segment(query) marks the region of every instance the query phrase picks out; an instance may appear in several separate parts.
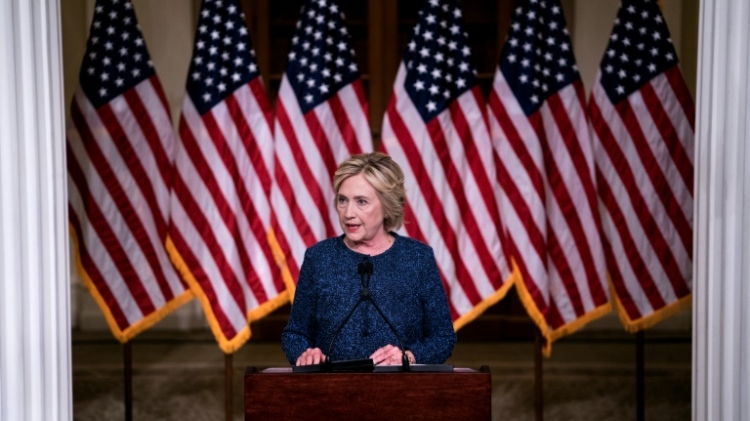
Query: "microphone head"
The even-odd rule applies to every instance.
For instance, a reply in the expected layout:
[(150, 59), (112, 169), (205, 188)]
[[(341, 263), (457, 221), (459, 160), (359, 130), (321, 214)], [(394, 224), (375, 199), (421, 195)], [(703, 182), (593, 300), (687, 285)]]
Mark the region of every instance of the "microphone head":
[(364, 260), (358, 264), (358, 273), (360, 276), (363, 275), (371, 275), (373, 271), (373, 263), (366, 258)]

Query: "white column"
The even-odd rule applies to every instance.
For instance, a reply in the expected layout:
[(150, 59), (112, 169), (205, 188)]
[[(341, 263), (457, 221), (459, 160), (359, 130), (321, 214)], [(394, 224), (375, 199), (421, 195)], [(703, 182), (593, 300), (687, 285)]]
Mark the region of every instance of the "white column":
[(731, 0), (701, 1), (700, 33), (696, 127), (695, 243), (694, 270), (695, 277), (693, 322), (693, 420), (750, 420), (750, 148), (748, 136), (750, 129), (750, 25), (750, 2)]
[(0, 420), (72, 420), (68, 249), (64, 117), (62, 89), (60, 25), (58, 0), (2, 0), (0, 6)]

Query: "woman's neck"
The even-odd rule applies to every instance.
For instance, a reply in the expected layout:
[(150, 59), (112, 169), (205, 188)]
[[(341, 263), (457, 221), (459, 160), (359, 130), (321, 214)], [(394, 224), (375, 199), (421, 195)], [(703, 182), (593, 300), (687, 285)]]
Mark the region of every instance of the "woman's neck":
[(374, 256), (382, 253), (389, 249), (394, 242), (394, 237), (388, 233), (384, 233), (369, 241), (362, 241), (354, 242), (344, 235), (344, 242), (347, 247), (358, 253)]

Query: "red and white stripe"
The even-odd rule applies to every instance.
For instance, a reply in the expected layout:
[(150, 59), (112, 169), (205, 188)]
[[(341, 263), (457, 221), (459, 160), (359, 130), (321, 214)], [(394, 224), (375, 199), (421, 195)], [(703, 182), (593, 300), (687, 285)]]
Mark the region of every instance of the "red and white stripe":
[(271, 126), (271, 109), (259, 77), (234, 92), (203, 115), (198, 113), (189, 95), (185, 97), (178, 130), (179, 136), (175, 161), (175, 173), (171, 203), (170, 236), (173, 245), (172, 256), (191, 287), (200, 298), (212, 329), (223, 351), (228, 353), (235, 352), (250, 336), (248, 322), (266, 314), (287, 298), (282, 295), (284, 286), (267, 239), (272, 217), (269, 199), (273, 170), (273, 146)]
[(77, 257), (81, 276), (100, 306), (114, 334), (120, 341), (125, 342), (158, 321), (172, 309), (192, 298), (174, 268), (164, 247), (166, 238), (174, 136), (166, 100), (157, 77), (152, 76), (96, 110), (81, 89), (77, 89), (71, 108), (71, 117), (67, 137), (69, 207), (70, 221), (77, 240)]
[(490, 304), (502, 298), (498, 294), (511, 273), (502, 244), (498, 209), (494, 151), (489, 135), (485, 112), (485, 102), (477, 86), (458, 97), (443, 113), (424, 123), (412, 100), (403, 88), (406, 72), (402, 62), (397, 75), (391, 101), (387, 108), (383, 124), (381, 149), (392, 157), (404, 170), (406, 194), (404, 233), (433, 247), (448, 296), (454, 324), (457, 328), (469, 322)]
[(326, 238), (341, 234), (337, 216), (334, 206), (333, 175), (339, 163), (354, 154), (371, 152), (373, 148), (368, 118), (368, 106), (360, 78), (345, 86), (330, 98), (305, 114), (301, 109), (292, 87), (285, 74), (282, 80), (276, 104), (275, 137), (275, 184), (272, 192), (271, 199), (276, 218), (273, 226), (275, 235), (289, 275), (285, 280), (291, 298), (305, 251), (310, 246)]
[(593, 317), (609, 311), (605, 263), (600, 235), (598, 210), (596, 204), (593, 155), (586, 121), (583, 85), (579, 79), (548, 98), (537, 112), (527, 117), (498, 67), (489, 101), (490, 126), (500, 160), (498, 164), (498, 180), (502, 188), (501, 212), (511, 254), (521, 274), (519, 291), (526, 307), (550, 343), (555, 339), (574, 330)]
[(659, 314), (690, 295), (692, 286), (692, 243), (694, 108), (692, 100), (677, 66), (673, 66), (616, 105), (611, 103), (597, 77), (589, 104), (603, 229), (606, 237), (607, 263), (618, 301), (624, 311), (626, 328), (633, 330), (647, 327), (663, 318)]

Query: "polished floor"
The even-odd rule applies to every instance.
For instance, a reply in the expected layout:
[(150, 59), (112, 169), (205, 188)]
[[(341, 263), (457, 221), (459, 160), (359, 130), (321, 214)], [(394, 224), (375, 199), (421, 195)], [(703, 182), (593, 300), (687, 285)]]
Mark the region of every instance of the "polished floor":
[[(133, 389), (133, 420), (223, 420), (225, 412), (224, 374), (225, 358), (208, 332), (185, 333), (149, 331), (132, 341)], [(551, 420), (634, 420), (636, 416), (635, 336), (619, 333), (579, 333), (554, 344), (552, 356), (543, 362), (544, 419)], [(74, 420), (124, 420), (123, 347), (106, 333), (87, 333), (73, 332), (73, 365)], [(492, 373), (492, 416), (494, 420), (534, 420), (534, 365), (532, 342), (459, 342), (449, 362), (457, 367), (477, 368), (488, 364)], [(690, 420), (691, 368), (691, 339), (678, 335), (651, 334), (647, 332), (645, 342), (645, 407), (647, 420)], [(233, 419), (242, 420), (242, 376), (247, 365), (261, 368), (287, 365), (278, 342), (250, 342), (233, 356)]]

